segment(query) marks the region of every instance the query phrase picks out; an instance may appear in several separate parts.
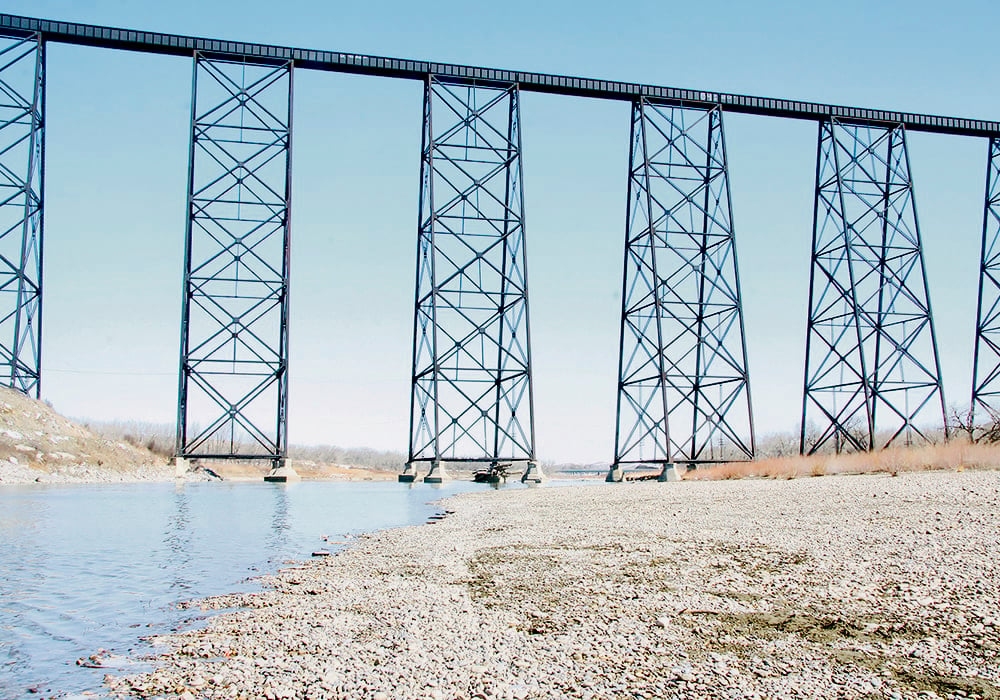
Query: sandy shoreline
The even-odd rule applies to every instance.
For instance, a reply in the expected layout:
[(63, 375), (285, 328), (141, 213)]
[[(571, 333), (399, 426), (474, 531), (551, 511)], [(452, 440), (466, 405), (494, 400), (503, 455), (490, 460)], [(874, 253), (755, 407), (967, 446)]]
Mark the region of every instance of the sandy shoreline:
[(823, 477), (788, 481), (761, 480), (600, 485), (464, 494), (445, 502), (454, 513), (436, 524), (374, 533), (336, 556), (307, 563), (267, 579), (270, 588), (261, 594), (226, 596), (205, 601), (208, 607), (247, 606), (214, 619), (207, 628), (163, 639), (172, 647), (152, 674), (106, 679), (114, 691), (142, 696), (176, 693), (188, 697), (433, 698), (804, 697), (857, 698), (1000, 697), (1000, 471)]

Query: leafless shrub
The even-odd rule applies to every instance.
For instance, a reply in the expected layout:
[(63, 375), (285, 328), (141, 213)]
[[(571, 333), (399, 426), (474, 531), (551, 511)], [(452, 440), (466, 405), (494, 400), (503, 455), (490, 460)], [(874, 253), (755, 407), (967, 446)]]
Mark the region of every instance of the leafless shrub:
[(399, 469), (406, 461), (406, 455), (401, 452), (368, 448), (346, 448), (329, 445), (308, 446), (292, 445), (289, 449), (289, 457), (294, 460), (301, 460), (331, 464), (378, 469)]

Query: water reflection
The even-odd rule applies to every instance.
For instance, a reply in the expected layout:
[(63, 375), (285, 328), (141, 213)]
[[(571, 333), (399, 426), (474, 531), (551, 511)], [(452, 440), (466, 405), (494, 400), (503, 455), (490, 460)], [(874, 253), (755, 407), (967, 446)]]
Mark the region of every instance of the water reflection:
[(279, 483), (267, 484), (273, 495), (271, 526), (268, 535), (268, 551), (272, 557), (283, 551), (288, 542), (291, 519), (289, 507), (288, 489), (296, 486)]
[(165, 557), (160, 565), (161, 569), (165, 570), (170, 589), (177, 591), (177, 596), (184, 597), (193, 593), (194, 583), (190, 575), (192, 539), (191, 528), (190, 499), (184, 483), (176, 483), (174, 487), (173, 500), (173, 510), (167, 522), (164, 532)]

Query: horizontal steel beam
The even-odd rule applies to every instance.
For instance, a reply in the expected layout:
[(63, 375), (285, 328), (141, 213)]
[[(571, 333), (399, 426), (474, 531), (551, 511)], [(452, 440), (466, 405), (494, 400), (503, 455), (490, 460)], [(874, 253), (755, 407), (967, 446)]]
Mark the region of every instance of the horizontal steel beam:
[(441, 63), (202, 38), (0, 14), (0, 31), (40, 32), (45, 41), (191, 57), (196, 52), (234, 55), (264, 61), (293, 61), (297, 68), (422, 80), (429, 74), (445, 78), (482, 83), (517, 83), (522, 90), (585, 97), (630, 101), (644, 97), (670, 105), (706, 108), (717, 105), (729, 112), (820, 121), (830, 118), (856, 124), (903, 124), (908, 130), (982, 137), (1000, 136), (1000, 122), (853, 107), (641, 84)]

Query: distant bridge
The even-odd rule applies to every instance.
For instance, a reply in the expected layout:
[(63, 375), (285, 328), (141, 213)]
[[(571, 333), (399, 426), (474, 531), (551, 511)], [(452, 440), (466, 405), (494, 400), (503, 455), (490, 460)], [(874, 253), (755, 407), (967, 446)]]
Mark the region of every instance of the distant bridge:
[(0, 14), (0, 363), (9, 386), (40, 396), (46, 44), (53, 42), (192, 57), (193, 65), (176, 454), (184, 458), (248, 458), (283, 463), (286, 453), (293, 71), (307, 69), (421, 80), (425, 87), (416, 268), (409, 459), (403, 478), (412, 478), (421, 466), (440, 478), (442, 463), (525, 463), (528, 478), (537, 474), (521, 161), (520, 92), (529, 91), (628, 101), (632, 107), (614, 461), (608, 479), (620, 479), (628, 466), (706, 463), (754, 457), (755, 442), (723, 123), (725, 112), (811, 120), (819, 126), (800, 450), (865, 450), (935, 438), (929, 429), (946, 426), (945, 403), (906, 142), (910, 130), (989, 139), (972, 405), (995, 416), (1000, 369), (1000, 123), (706, 91), (182, 36)]

